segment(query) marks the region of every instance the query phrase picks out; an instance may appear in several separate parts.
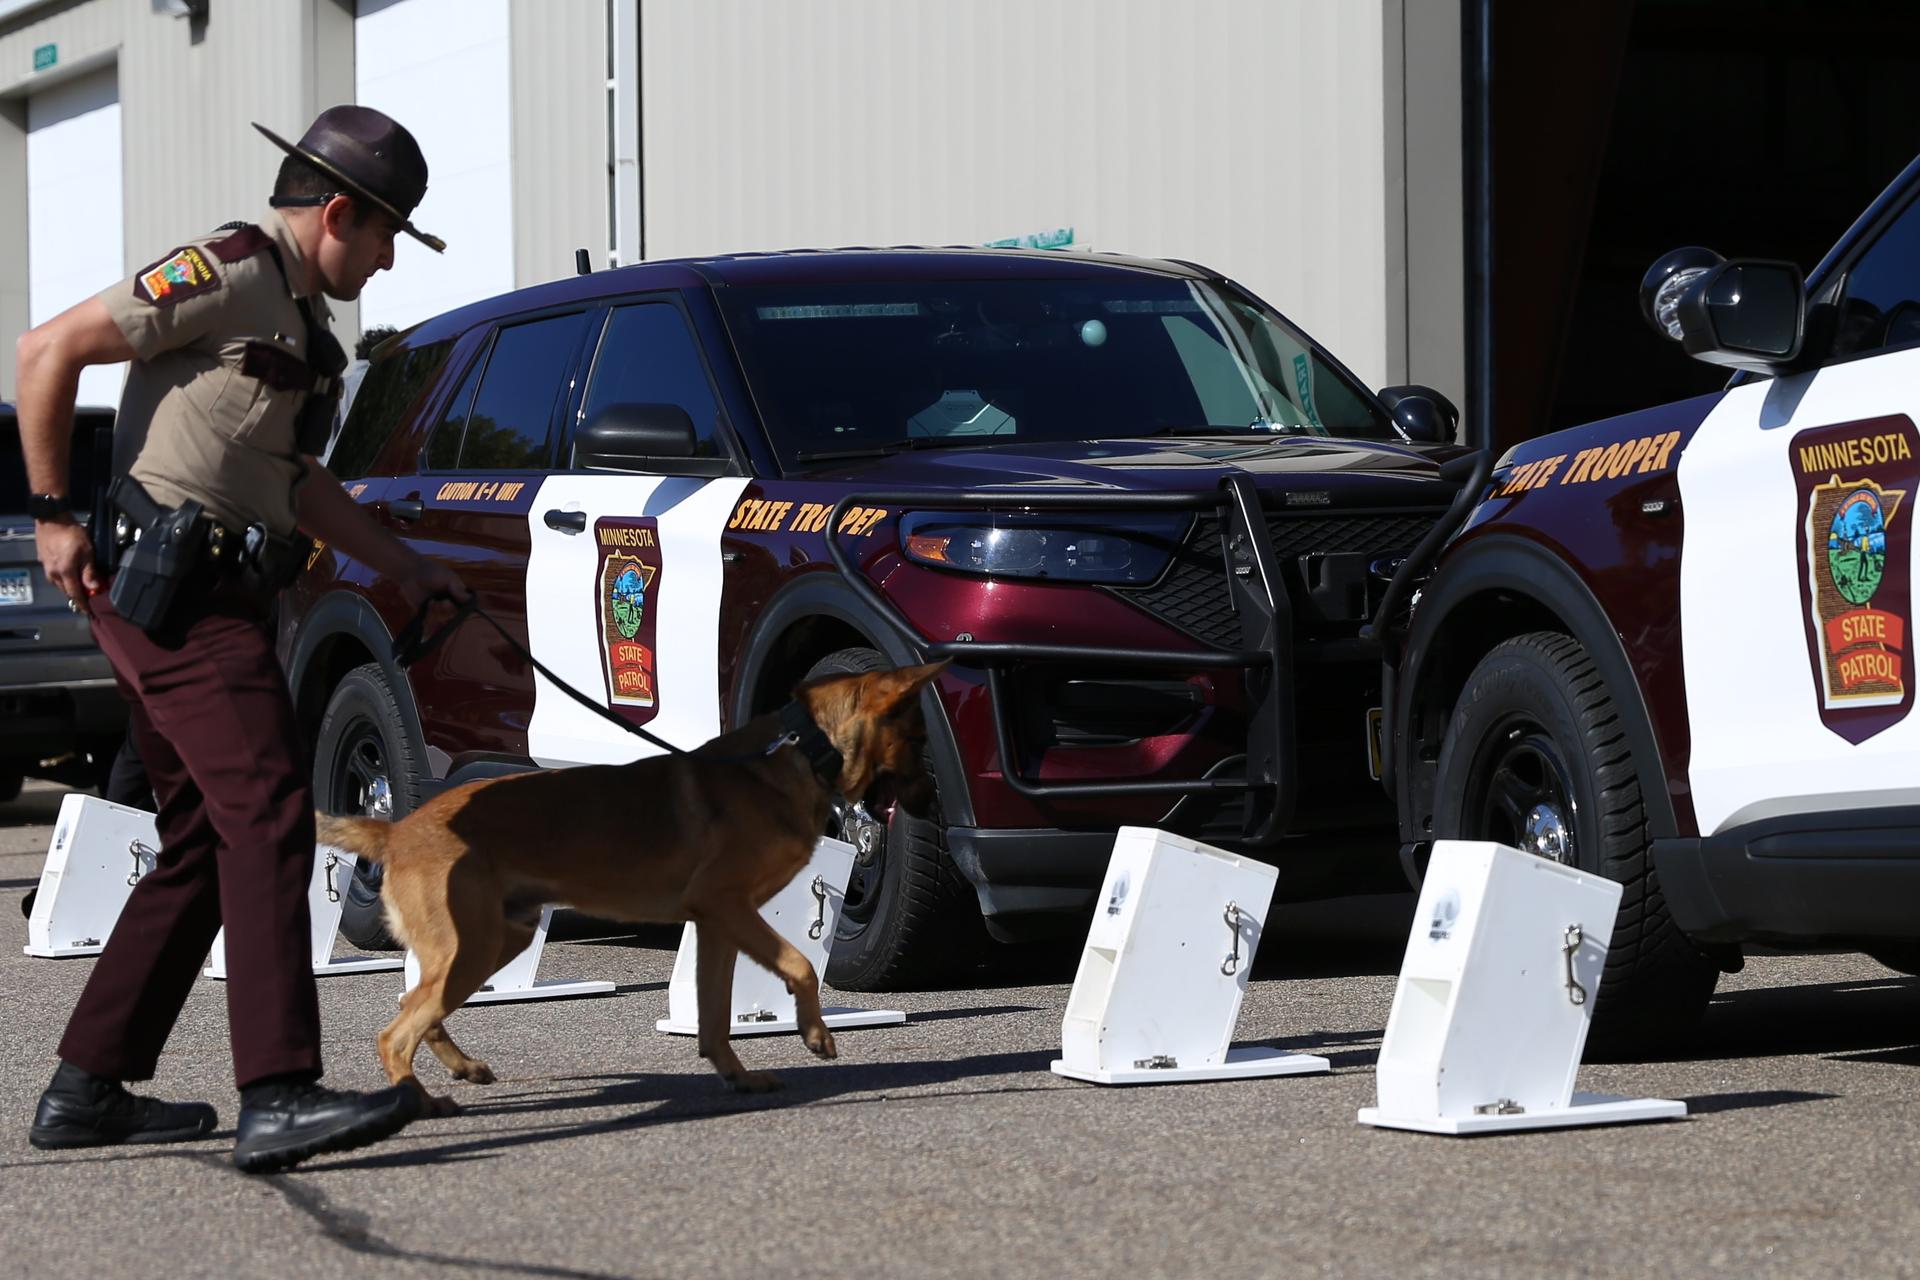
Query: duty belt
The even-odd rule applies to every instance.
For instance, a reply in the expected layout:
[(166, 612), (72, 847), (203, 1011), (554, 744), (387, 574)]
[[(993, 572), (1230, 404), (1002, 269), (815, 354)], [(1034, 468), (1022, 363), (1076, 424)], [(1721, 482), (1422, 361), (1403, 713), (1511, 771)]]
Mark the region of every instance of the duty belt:
[[(238, 578), (245, 588), (276, 592), (291, 583), (311, 554), (313, 543), (302, 535), (278, 535), (258, 521), (238, 530), (198, 510), (189, 520), (181, 548), (203, 573), (211, 571), (214, 576)], [(117, 564), (146, 530), (157, 526), (180, 509), (165, 509), (129, 476), (116, 477), (110, 498), (119, 511), (112, 530)]]

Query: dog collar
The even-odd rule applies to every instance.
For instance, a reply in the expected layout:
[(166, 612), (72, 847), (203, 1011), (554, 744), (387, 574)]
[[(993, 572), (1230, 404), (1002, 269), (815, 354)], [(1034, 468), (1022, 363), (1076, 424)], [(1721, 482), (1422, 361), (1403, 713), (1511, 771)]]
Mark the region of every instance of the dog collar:
[(802, 702), (796, 700), (788, 703), (777, 713), (781, 733), (767, 749), (769, 755), (783, 747), (792, 746), (801, 751), (822, 783), (832, 792), (837, 791), (844, 763), (842, 754), (815, 722)]

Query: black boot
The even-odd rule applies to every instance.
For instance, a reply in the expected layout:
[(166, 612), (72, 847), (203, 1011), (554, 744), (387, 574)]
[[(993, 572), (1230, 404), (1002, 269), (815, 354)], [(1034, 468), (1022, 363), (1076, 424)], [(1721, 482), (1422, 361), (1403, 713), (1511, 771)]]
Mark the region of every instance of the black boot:
[(218, 1125), (214, 1107), (204, 1103), (170, 1103), (131, 1094), (118, 1081), (97, 1077), (64, 1060), (40, 1100), (28, 1138), (34, 1148), (61, 1149), (132, 1143), (162, 1143), (193, 1140), (211, 1132)]
[(244, 1089), (233, 1159), (237, 1167), (250, 1174), (279, 1172), (315, 1155), (353, 1150), (393, 1135), (418, 1116), (420, 1109), (419, 1093), (413, 1085), (394, 1086), (371, 1093), (332, 1091), (312, 1081), (257, 1085)]

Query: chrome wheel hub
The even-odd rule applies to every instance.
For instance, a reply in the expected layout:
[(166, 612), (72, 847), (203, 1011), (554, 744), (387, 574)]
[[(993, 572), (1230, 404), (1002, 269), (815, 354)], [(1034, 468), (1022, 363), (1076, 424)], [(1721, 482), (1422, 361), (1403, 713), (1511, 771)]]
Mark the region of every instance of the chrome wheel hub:
[(854, 847), (856, 864), (863, 866), (871, 865), (883, 847), (886, 829), (884, 821), (871, 815), (862, 802), (848, 807), (841, 820), (841, 838)]
[(380, 775), (372, 778), (366, 783), (363, 794), (363, 806), (366, 816), (389, 821), (393, 818), (393, 799), (389, 781), (386, 776)]
[(1565, 819), (1557, 805), (1538, 804), (1527, 813), (1523, 831), (1523, 847), (1526, 851), (1546, 859), (1562, 863), (1570, 863), (1571, 843)]

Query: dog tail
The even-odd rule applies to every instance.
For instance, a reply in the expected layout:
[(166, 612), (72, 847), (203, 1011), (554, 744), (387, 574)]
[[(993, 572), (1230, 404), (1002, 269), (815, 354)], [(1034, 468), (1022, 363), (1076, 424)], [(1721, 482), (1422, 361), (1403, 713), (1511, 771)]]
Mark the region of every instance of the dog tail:
[(385, 860), (392, 823), (363, 817), (329, 815), (316, 813), (317, 843), (333, 846), (355, 854), (363, 859), (379, 863)]

